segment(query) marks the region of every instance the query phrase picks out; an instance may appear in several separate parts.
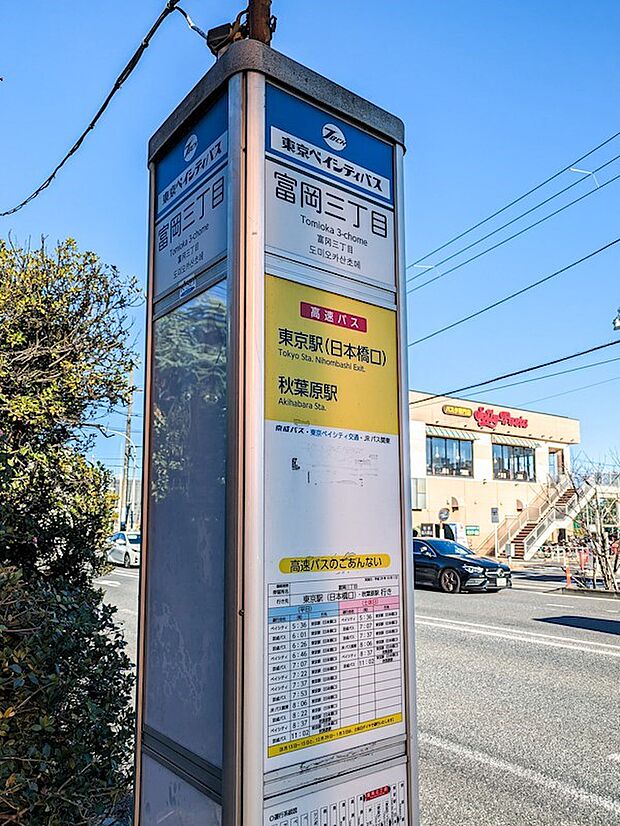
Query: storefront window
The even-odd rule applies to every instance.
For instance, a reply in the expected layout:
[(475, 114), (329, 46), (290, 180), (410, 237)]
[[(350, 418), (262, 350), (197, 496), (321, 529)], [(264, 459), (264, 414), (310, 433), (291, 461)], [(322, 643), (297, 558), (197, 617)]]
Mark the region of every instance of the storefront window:
[(473, 445), (472, 441), (431, 436), (427, 436), (426, 442), (427, 456), (427, 475), (473, 476)]
[(493, 444), (493, 474), (495, 479), (505, 479), (519, 481), (535, 481), (536, 477), (535, 470), (535, 453), (534, 448), (500, 444)]

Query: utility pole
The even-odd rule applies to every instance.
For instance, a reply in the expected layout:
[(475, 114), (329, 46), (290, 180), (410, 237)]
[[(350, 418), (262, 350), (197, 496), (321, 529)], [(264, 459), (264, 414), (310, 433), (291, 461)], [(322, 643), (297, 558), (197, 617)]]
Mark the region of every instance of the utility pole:
[(119, 528), (122, 530), (127, 528), (128, 517), (133, 505), (132, 498), (132, 483), (130, 478), (129, 469), (131, 458), (132, 445), (131, 438), (131, 423), (133, 411), (133, 366), (129, 374), (129, 385), (131, 389), (127, 407), (127, 413), (125, 433), (125, 446), (121, 479), (119, 489)]
[(272, 38), (271, 15), (271, 0), (249, 0), (248, 9), (249, 38), (258, 40), (268, 45), (270, 44)]

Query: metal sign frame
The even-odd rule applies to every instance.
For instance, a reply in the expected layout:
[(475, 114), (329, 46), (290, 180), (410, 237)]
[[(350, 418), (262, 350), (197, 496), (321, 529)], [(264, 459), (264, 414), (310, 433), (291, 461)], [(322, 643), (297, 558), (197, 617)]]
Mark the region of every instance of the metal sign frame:
[[(408, 391), (403, 183), (404, 128), (397, 118), (258, 42), (244, 41), (232, 45), (152, 138), (149, 147), (150, 193), (145, 415), (145, 479), (142, 511), (144, 525), (148, 526), (152, 443), (153, 326), (156, 320), (201, 293), (202, 289), (225, 277), (228, 283), (226, 533), (224, 672), (223, 764), (221, 773), (176, 742), (150, 731), (144, 720), (149, 685), (145, 679), (148, 633), (149, 556), (148, 530), (143, 530), (142, 568), (140, 581), (135, 823), (147, 826), (142, 801), (144, 754), (220, 805), (225, 826), (249, 826), (262, 822), (266, 801), (287, 800), (307, 787), (330, 787), (339, 775), (362, 778), (380, 769), (406, 765), (409, 826), (418, 825), (417, 797), (413, 561), (410, 544), (411, 524)], [(265, 775), (263, 747), (264, 636), (265, 622), (264, 556), (265, 550), (265, 273), (279, 276), (396, 311), (397, 349), (402, 583), (404, 588), (402, 625), (404, 646), (405, 736), (388, 738), (376, 751), (369, 747), (349, 749), (336, 759), (307, 761), (302, 770), (282, 768)], [(309, 264), (291, 264), (265, 250), (265, 89), (268, 82), (389, 144), (393, 149), (395, 290), (350, 279), (343, 290), (343, 278)], [(155, 298), (156, 198), (156, 168), (161, 159), (225, 88), (228, 94), (227, 250), (225, 259), (215, 261), (188, 281), (181, 280)]]

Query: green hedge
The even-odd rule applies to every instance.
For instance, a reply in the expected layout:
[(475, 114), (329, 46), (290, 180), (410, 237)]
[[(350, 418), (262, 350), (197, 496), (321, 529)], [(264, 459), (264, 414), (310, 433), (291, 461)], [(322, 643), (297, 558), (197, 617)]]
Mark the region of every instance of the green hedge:
[(131, 701), (133, 678), (122, 635), (112, 618), (116, 609), (103, 603), (98, 589), (70, 584), (65, 580), (25, 579), (17, 568), (0, 568), (0, 823), (24, 826), (75, 826), (90, 824), (111, 811), (130, 789), (134, 722)]

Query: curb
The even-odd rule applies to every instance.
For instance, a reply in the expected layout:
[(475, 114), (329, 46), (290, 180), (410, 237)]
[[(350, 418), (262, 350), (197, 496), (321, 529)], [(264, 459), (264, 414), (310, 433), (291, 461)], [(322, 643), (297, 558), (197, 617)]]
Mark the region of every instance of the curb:
[(581, 596), (585, 598), (594, 597), (603, 598), (613, 600), (620, 600), (620, 592), (601, 589), (582, 589), (564, 586), (560, 589), (562, 593), (567, 594)]

